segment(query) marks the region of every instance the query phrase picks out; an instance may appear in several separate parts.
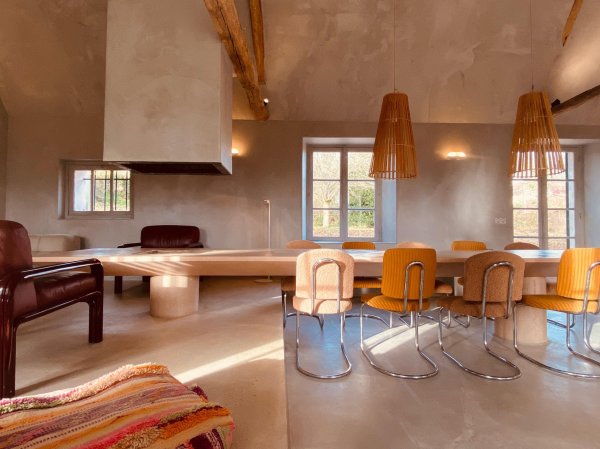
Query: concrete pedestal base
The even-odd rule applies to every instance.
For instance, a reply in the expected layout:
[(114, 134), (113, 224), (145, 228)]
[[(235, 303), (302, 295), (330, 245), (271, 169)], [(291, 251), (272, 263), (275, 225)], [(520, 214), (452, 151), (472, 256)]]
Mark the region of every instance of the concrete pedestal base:
[[(519, 306), (518, 311), (519, 325), (518, 329), (519, 339), (519, 343), (528, 344), (543, 344), (547, 343), (547, 314), (545, 310), (533, 308), (525, 306)], [(502, 339), (509, 340), (513, 340), (513, 319), (511, 317), (507, 319), (496, 319), (494, 323), (494, 336)], [(546, 279), (542, 277), (528, 277), (524, 279), (523, 294), (546, 294)]]
[(150, 281), (150, 314), (155, 317), (166, 318), (176, 318), (196, 313), (198, 311), (199, 291), (199, 278), (196, 276), (166, 276), (153, 276)]

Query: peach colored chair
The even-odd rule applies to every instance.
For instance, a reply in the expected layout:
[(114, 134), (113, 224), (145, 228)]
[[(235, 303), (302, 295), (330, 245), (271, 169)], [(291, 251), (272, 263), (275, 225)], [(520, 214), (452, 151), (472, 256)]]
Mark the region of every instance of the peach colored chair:
[[(428, 298), (432, 296), (434, 292), (436, 265), (436, 251), (431, 248), (393, 248), (385, 251), (383, 259), (382, 287), (381, 294), (376, 296), (363, 296), (360, 317), (360, 326), (361, 348), (363, 354), (374, 368), (389, 376), (408, 379), (421, 379), (431, 377), (438, 373), (438, 368), (434, 361), (419, 348), (419, 324), (418, 315), (424, 310), (429, 309), (430, 305)], [(391, 371), (379, 365), (369, 353), (366, 348), (364, 337), (363, 320), (363, 310), (365, 305), (392, 313), (411, 314), (411, 321), (414, 325), (414, 341), (418, 354), (433, 368), (425, 373), (417, 374), (408, 374)]]
[(521, 376), (520, 368), (505, 358), (495, 353), (489, 348), (487, 333), (487, 318), (508, 318), (512, 311), (513, 303), (520, 300), (522, 296), (525, 262), (521, 257), (511, 253), (499, 251), (492, 251), (473, 256), (467, 259), (465, 263), (464, 293), (462, 297), (451, 297), (438, 299), (438, 305), (452, 312), (481, 319), (483, 320), (483, 341), (484, 347), (488, 354), (499, 360), (511, 368), (515, 374), (502, 376), (483, 373), (467, 367), (453, 355), (446, 351), (443, 345), (442, 323), (441, 312), (438, 329), (438, 339), (440, 347), (444, 355), (465, 371), (476, 376), (492, 380), (514, 380)]
[[(559, 265), (556, 295), (524, 295), (521, 304), (531, 307), (552, 311), (566, 313), (566, 345), (571, 354), (590, 363), (600, 366), (600, 360), (596, 360), (575, 350), (571, 345), (570, 339), (571, 329), (571, 315), (583, 315), (582, 339), (588, 350), (596, 355), (600, 355), (600, 350), (593, 348), (589, 341), (588, 314), (599, 314), (600, 288), (600, 248), (573, 248), (563, 252)], [(600, 379), (600, 374), (581, 373), (555, 367), (545, 364), (524, 353), (519, 349), (517, 328), (518, 318), (518, 308), (515, 304), (513, 317), (514, 325), (514, 348), (520, 356), (537, 365), (553, 372), (574, 377)]]
[[(296, 285), (296, 280), (294, 276), (281, 277), (281, 292), (283, 311), (283, 327), (286, 326), (287, 317), (297, 315), (293, 312), (287, 313), (287, 301), (290, 295), (294, 293)], [(315, 242), (307, 240), (293, 240), (286, 243), (286, 248), (291, 249), (318, 249), (322, 247)], [(319, 320), (322, 327), (323, 323), (321, 317), (315, 316)]]
[[(345, 252), (334, 249), (313, 249), (299, 255), (296, 264), (296, 291), (293, 300), (293, 306), (296, 311), (296, 368), (302, 373), (308, 376), (321, 379), (332, 379), (346, 376), (351, 372), (352, 366), (346, 354), (344, 343), (345, 312), (352, 308), (354, 265), (354, 259)], [(340, 318), (340, 348), (346, 364), (345, 370), (334, 374), (317, 374), (302, 367), (300, 361), (300, 319), (303, 314), (311, 315), (324, 314), (338, 314)]]

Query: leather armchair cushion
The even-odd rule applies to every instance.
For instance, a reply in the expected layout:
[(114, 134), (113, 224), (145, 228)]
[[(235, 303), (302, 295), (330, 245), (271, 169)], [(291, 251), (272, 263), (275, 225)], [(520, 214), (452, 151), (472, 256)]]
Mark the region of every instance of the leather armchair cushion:
[(141, 246), (147, 248), (184, 248), (199, 242), (200, 236), (199, 228), (192, 226), (168, 225), (161, 225), (157, 226), (148, 226), (143, 228), (141, 232)]
[(35, 281), (35, 289), (37, 296), (37, 308), (41, 310), (56, 304), (80, 297), (84, 295), (98, 290), (94, 276), (87, 273), (76, 273), (76, 274), (53, 276), (45, 277)]

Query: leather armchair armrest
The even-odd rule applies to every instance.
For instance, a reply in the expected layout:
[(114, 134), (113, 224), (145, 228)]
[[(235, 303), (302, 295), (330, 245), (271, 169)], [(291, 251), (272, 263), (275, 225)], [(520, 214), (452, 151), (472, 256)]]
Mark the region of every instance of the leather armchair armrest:
[(203, 243), (199, 242), (195, 243), (193, 243), (189, 245), (188, 244), (188, 248), (204, 248), (204, 247)]
[(58, 273), (68, 271), (75, 270), (81, 268), (90, 267), (92, 275), (95, 277), (97, 289), (103, 292), (103, 276), (104, 272), (101, 263), (98, 259), (87, 259), (83, 260), (52, 265), (36, 268), (21, 270), (12, 272), (0, 279), (0, 302), (5, 303), (11, 301), (17, 286), (20, 282)]
[(127, 248), (132, 247), (141, 246), (141, 242), (136, 242), (138, 243), (128, 243), (120, 245), (116, 248)]

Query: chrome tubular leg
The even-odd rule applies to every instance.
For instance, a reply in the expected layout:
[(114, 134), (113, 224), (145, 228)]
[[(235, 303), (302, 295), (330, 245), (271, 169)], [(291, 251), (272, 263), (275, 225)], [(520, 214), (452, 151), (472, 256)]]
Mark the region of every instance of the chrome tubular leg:
[[(287, 304), (288, 292), (282, 292), (282, 296), (283, 318), (283, 327), (286, 328), (287, 317), (297, 316), (297, 312), (287, 312)], [(309, 316), (317, 319), (319, 322), (322, 331), (324, 324), (324, 319), (322, 315), (313, 315), (303, 312), (299, 313), (304, 316)]]
[[(392, 326), (392, 317), (390, 313), (389, 322), (385, 319), (377, 315), (364, 313), (364, 318), (373, 319), (377, 320), (383, 323), (387, 327), (391, 328)], [(347, 313), (346, 318), (360, 318), (361, 314), (348, 314)], [(364, 305), (365, 304), (361, 304), (361, 310)]]
[(470, 326), (471, 322), (471, 317), (469, 316), (467, 316), (467, 320), (468, 321), (464, 322), (458, 318), (463, 315), (455, 315), (453, 318), (458, 324), (465, 328), (467, 328)]
[[(434, 316), (429, 315), (425, 313), (419, 313), (417, 317), (422, 318), (435, 322), (437, 324), (439, 319)], [(443, 323), (444, 327), (449, 328), (451, 327), (451, 317), (449, 311), (448, 313), (448, 323)], [(436, 310), (438, 314), (441, 314), (442, 309), (443, 308), (439, 307), (435, 309), (433, 309), (435, 312)]]
[[(566, 343), (568, 350), (574, 355), (589, 362), (600, 366), (600, 362), (594, 359), (575, 350), (572, 346), (570, 340), (570, 315), (571, 314), (567, 313), (567, 323), (566, 321), (567, 329)], [(584, 334), (585, 332), (585, 325), (584, 327)], [(585, 318), (584, 321), (588, 321)]]
[[(569, 376), (579, 378), (600, 379), (600, 375), (583, 373), (572, 372), (547, 365), (522, 352), (518, 347), (517, 316), (518, 305), (516, 304), (513, 310), (513, 346), (518, 355), (536, 365), (555, 373)], [(570, 345), (570, 317), (567, 317), (566, 341), (568, 348)]]
[(518, 367), (503, 357), (495, 353), (489, 348), (487, 340), (487, 328), (486, 324), (487, 322), (485, 316), (483, 319), (483, 338), (484, 346), (487, 352), (494, 357), (512, 368), (515, 372), (515, 374), (508, 376), (497, 376), (479, 372), (465, 366), (461, 361), (444, 349), (442, 331), (443, 326), (441, 313), (438, 324), (438, 340), (442, 353), (464, 371), (481, 378), (492, 380), (507, 381), (516, 379), (520, 377), (521, 373)]
[[(321, 379), (334, 379), (346, 376), (346, 375), (350, 374), (352, 367), (345, 350), (343, 337), (345, 321), (344, 313), (341, 314), (340, 319), (340, 345), (342, 354), (347, 368), (342, 372), (334, 374), (319, 374), (311, 372), (301, 367), (299, 359), (300, 345), (300, 328), (299, 324), (301, 313), (297, 311), (296, 314), (296, 367), (299, 372), (310, 377)], [(320, 318), (314, 315), (305, 314), (305, 315)]]
[[(551, 319), (548, 318), (547, 321), (549, 323), (564, 329), (568, 328), (566, 327), (568, 326), (564, 323)], [(575, 325), (575, 315), (573, 315), (572, 318), (570, 325), (570, 327), (574, 327)]]
[(588, 315), (586, 310), (583, 315), (583, 327), (584, 341), (585, 345), (588, 349), (594, 353), (599, 354), (600, 354), (600, 350), (598, 350), (592, 347), (590, 342), (589, 339), (590, 331), (588, 328)]
[[(415, 342), (417, 350), (420, 356), (424, 358), (428, 364), (432, 366), (434, 370), (421, 374), (412, 375), (394, 372), (386, 369), (376, 364), (374, 360), (370, 356), (367, 351), (364, 343), (363, 322), (361, 317), (360, 336), (360, 346), (363, 354), (372, 367), (382, 373), (393, 377), (407, 379), (422, 379), (431, 377), (437, 374), (439, 370), (437, 366), (430, 357), (420, 350), (418, 339), (418, 320), (415, 312), (411, 312), (411, 321), (414, 321), (415, 325), (414, 329), (415, 333)], [(401, 321), (408, 325), (402, 318)], [(362, 305), (361, 307), (361, 316), (362, 314)]]

